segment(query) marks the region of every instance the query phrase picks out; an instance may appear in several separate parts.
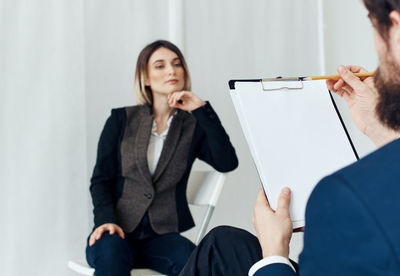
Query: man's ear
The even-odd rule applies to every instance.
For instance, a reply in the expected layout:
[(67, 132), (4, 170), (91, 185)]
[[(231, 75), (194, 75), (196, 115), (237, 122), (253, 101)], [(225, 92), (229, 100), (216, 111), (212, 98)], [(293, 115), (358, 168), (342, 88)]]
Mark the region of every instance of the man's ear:
[(390, 28), (390, 34), (396, 43), (399, 43), (400, 46), (400, 14), (398, 11), (394, 10), (390, 12), (389, 17), (392, 23), (392, 25)]

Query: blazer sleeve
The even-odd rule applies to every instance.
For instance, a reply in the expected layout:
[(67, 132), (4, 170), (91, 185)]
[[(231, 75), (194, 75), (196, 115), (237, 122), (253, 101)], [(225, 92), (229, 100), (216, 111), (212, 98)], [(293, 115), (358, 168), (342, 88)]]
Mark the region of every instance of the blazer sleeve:
[(219, 172), (228, 172), (234, 170), (238, 165), (238, 161), (235, 150), (230, 141), (229, 137), (225, 131), (216, 113), (213, 109), (208, 101), (207, 101), (205, 105), (197, 109), (192, 111), (193, 116), (195, 117), (199, 126), (203, 132), (204, 136), (200, 143), (200, 147), (197, 152), (197, 157), (210, 165)]
[(93, 173), (91, 180), (90, 190), (94, 207), (93, 208), (95, 228), (105, 223), (118, 223), (115, 213), (115, 187), (117, 179), (118, 167), (118, 147), (120, 133), (122, 125), (120, 120), (118, 118), (117, 110), (112, 110), (111, 115), (107, 120), (99, 140), (97, 154), (97, 158)]

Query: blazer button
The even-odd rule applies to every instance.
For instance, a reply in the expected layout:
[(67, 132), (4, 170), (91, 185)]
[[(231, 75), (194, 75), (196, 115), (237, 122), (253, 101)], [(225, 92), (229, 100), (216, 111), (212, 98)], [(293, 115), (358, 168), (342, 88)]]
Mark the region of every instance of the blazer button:
[(149, 200), (150, 199), (152, 198), (152, 194), (151, 193), (147, 193), (146, 195), (145, 193), (145, 198), (146, 196)]

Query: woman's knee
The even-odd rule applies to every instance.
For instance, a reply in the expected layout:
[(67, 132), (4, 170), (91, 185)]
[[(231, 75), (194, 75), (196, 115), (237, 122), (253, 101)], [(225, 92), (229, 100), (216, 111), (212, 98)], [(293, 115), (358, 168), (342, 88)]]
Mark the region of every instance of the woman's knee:
[(108, 249), (106, 250), (113, 253), (117, 253), (121, 251), (125, 251), (129, 250), (129, 246), (127, 241), (126, 240), (121, 238), (118, 234), (115, 234), (111, 235), (107, 232), (102, 235), (101, 239), (95, 242), (100, 242), (103, 249)]
[(179, 255), (184, 256), (184, 258), (188, 258), (191, 254), (195, 248), (196, 247), (194, 243), (187, 239), (184, 239), (177, 243), (179, 246), (177, 246), (176, 250), (178, 251)]
[(178, 247), (177, 245), (171, 253), (170, 257), (173, 261), (176, 267), (177, 267), (177, 271), (180, 271), (186, 263), (196, 246), (190, 241), (188, 240), (180, 243)]
[(100, 239), (95, 242), (92, 246), (87, 245), (87, 257), (88, 261), (91, 266), (97, 266), (98, 263), (106, 264), (109, 265), (118, 264), (122, 262), (124, 263), (131, 262), (132, 254), (127, 241), (123, 239), (117, 234), (111, 235), (107, 232), (102, 235)]

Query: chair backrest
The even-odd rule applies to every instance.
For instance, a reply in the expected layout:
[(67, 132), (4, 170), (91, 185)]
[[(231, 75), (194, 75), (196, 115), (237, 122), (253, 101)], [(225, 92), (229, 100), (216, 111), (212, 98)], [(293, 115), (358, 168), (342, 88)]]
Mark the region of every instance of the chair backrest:
[(204, 205), (208, 206), (207, 210), (197, 234), (195, 241), (196, 246), (201, 240), (205, 234), (209, 224), (212, 215), (222, 190), (226, 177), (226, 173), (222, 173), (215, 171), (192, 171), (189, 177), (188, 184), (187, 193), (187, 197), (189, 204), (196, 205)]
[(207, 205), (215, 207), (221, 193), (226, 177), (226, 173), (222, 173), (215, 171), (192, 171), (189, 177), (187, 192), (187, 198), (189, 203), (193, 205)]

